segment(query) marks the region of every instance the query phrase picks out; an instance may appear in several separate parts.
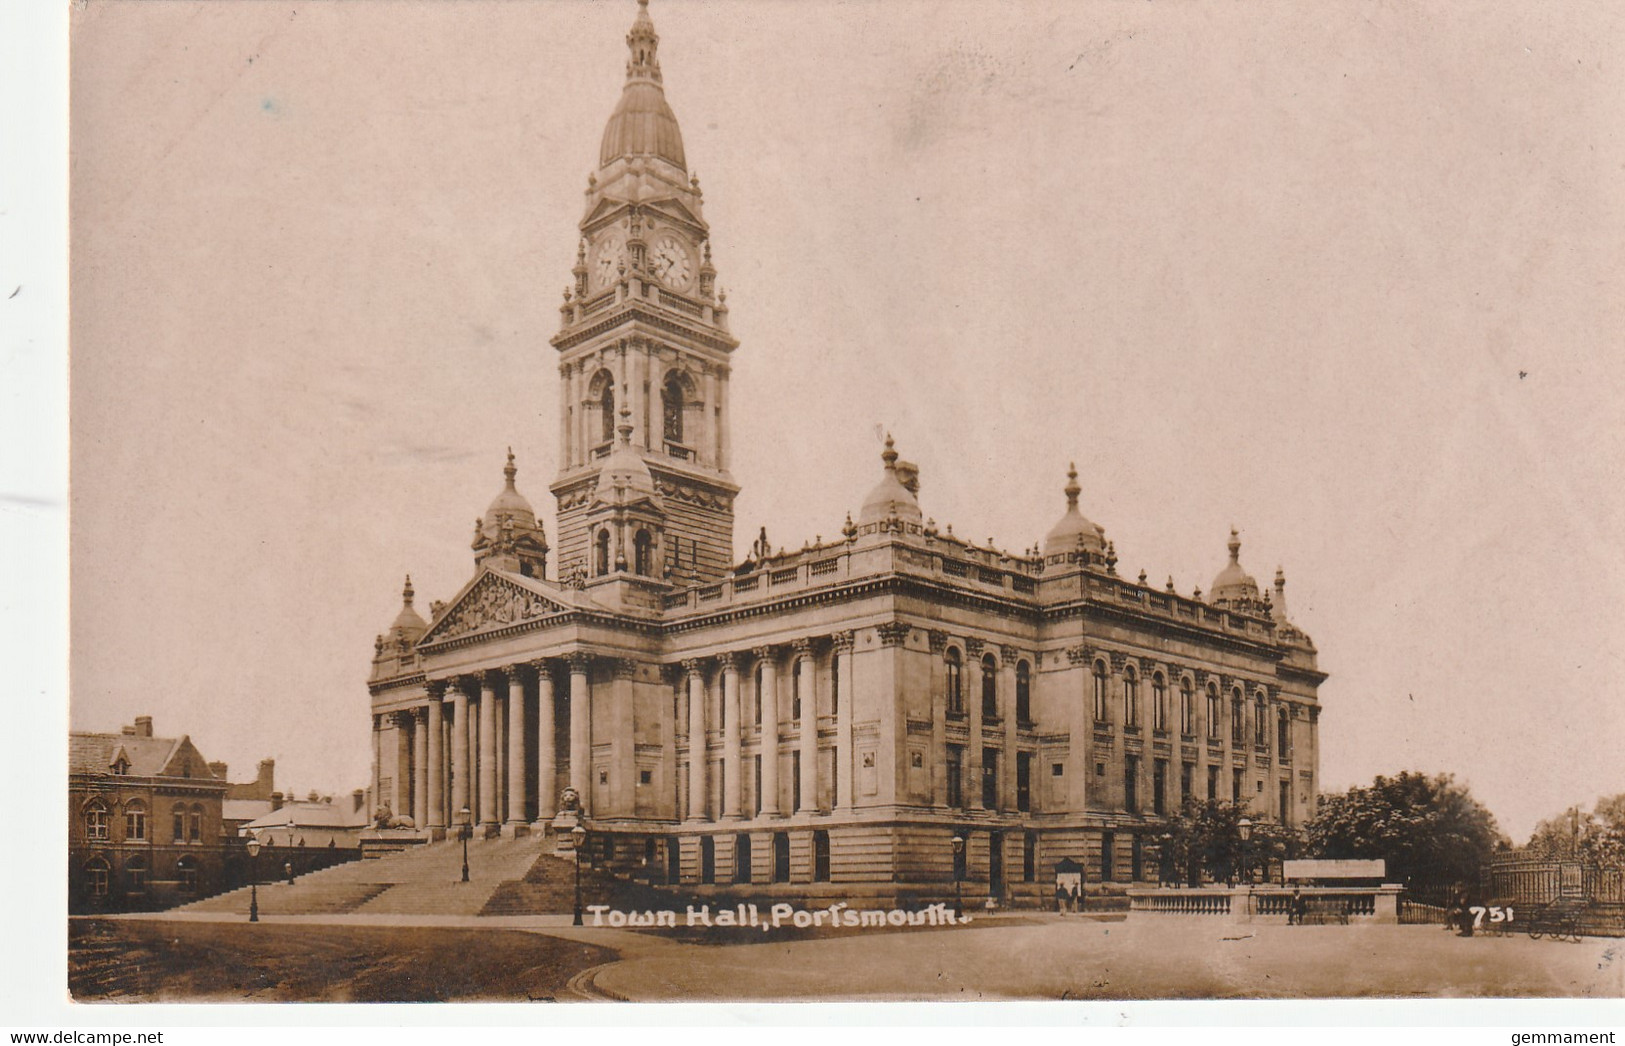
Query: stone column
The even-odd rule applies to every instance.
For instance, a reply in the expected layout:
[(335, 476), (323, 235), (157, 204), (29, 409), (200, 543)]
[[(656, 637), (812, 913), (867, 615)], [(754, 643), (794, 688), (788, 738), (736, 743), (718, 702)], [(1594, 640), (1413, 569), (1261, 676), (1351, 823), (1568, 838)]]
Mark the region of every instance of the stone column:
[(409, 713), (397, 712), (392, 716), (396, 743), (395, 748), (394, 777), (392, 783), (391, 810), (395, 817), (409, 817), (411, 804), (410, 781), (411, 751), (411, 739), (408, 731)]
[[(1002, 712), (1004, 728), (1004, 739), (1000, 770), (1000, 790), (1004, 808), (1013, 811), (1017, 809), (1018, 716), (1017, 701), (1016, 666), (1021, 653), (1015, 646), (1005, 645), (1000, 650), (1001, 662), (1000, 671), (1003, 696)], [(1029, 809), (1031, 805), (1032, 781), (1029, 775)], [(1029, 689), (1032, 677), (1029, 673)]]
[(529, 777), (526, 761), (526, 740), (524, 716), (525, 704), (524, 684), (520, 665), (514, 664), (505, 669), (508, 678), (507, 775), (507, 820), (510, 825), (526, 825), (526, 787)]
[(776, 669), (773, 647), (765, 646), (756, 648), (752, 651), (761, 664), (762, 698), (762, 719), (760, 737), (762, 773), (761, 817), (780, 817), (778, 785), (778, 710)]
[(469, 806), (471, 795), (469, 784), (470, 763), (469, 740), (469, 703), (466, 691), (468, 684), (460, 679), (451, 680), (448, 687), (453, 703), (453, 716), (451, 725), (452, 741), (452, 779), (451, 798), (452, 808), (447, 815), (453, 825), (461, 826), (461, 811)]
[(689, 760), (687, 820), (708, 820), (706, 694), (701, 662), (696, 659), (689, 659), (682, 662), (686, 675), (688, 698), (688, 742)]
[(792, 670), (800, 698), (801, 714), (798, 748), (800, 755), (800, 773), (799, 788), (801, 801), (795, 812), (815, 812), (819, 809), (817, 793), (817, 743), (818, 699), (811, 639), (799, 639), (793, 642), (794, 657)]
[(967, 639), (965, 671), (969, 684), (966, 700), (969, 727), (966, 766), (968, 793), (965, 797), (968, 810), (984, 810), (982, 799), (983, 768), (982, 761), (983, 738), (982, 733), (982, 685), (983, 669), (981, 660), (984, 648), (982, 640)]
[(720, 656), (723, 708), (721, 725), (724, 733), (723, 782), (723, 816), (728, 819), (742, 818), (742, 783), (744, 775), (741, 752), (742, 725), (739, 697), (739, 655), (728, 653)]
[(422, 829), (427, 826), (428, 790), (429, 779), (428, 766), (428, 751), (427, 708), (413, 711), (412, 798), (412, 809), (411, 814), (415, 828)]
[(855, 702), (853, 660), (854, 634), (850, 631), (842, 631), (833, 637), (835, 653), (839, 660), (839, 704), (836, 714), (837, 747), (835, 755), (835, 765), (837, 800), (834, 808), (839, 812), (850, 812), (854, 804), (854, 775), (853, 723), (855, 718)]
[(382, 734), (384, 717), (375, 713), (372, 717), (372, 779), (371, 800), (374, 812), (382, 807), (386, 797), (382, 794)]
[(497, 825), (498, 817), (496, 782), (497, 765), (495, 712), (496, 698), (495, 674), (487, 673), (482, 677), (478, 713), (478, 766), (477, 770), (478, 806), (478, 820), (481, 827)]
[(568, 698), (568, 712), (570, 723), (570, 785), (578, 794), (584, 813), (590, 810), (591, 788), (591, 707), (588, 670), (590, 659), (586, 654), (572, 654), (568, 658), (570, 673), (570, 686)]
[(537, 722), (538, 755), (536, 777), (537, 817), (540, 822), (550, 820), (557, 811), (555, 711), (554, 682), (550, 662), (539, 659), (532, 662), (537, 678), (538, 699)]
[(444, 683), (430, 684), (426, 723), (426, 744), (425, 761), (427, 769), (427, 826), (433, 828), (444, 828), (446, 823), (444, 804), (444, 783), (443, 768), (445, 755), (443, 749), (444, 724), (442, 698), (444, 691)]

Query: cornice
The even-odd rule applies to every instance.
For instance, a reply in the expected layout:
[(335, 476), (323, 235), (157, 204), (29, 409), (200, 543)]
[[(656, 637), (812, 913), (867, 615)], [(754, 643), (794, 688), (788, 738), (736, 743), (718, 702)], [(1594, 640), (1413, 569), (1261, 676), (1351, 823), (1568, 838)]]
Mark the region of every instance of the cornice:
[(718, 329), (707, 329), (705, 325), (680, 323), (674, 321), (674, 315), (659, 307), (634, 298), (618, 304), (596, 322), (557, 334), (550, 340), (555, 349), (563, 353), (631, 321), (642, 321), (652, 328), (668, 334), (689, 338), (698, 343), (727, 355), (739, 346), (738, 340)]

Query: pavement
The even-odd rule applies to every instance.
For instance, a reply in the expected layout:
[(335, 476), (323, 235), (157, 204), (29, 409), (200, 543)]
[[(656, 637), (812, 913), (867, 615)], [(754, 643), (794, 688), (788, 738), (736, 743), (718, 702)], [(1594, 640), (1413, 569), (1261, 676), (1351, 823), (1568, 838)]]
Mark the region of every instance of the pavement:
[[(571, 916), (388, 916), (350, 914), (261, 916), (266, 923), (493, 928), (529, 931), (614, 949), (619, 959), (576, 974), (569, 987), (579, 998), (630, 1001), (780, 1001), (1368, 998), (1373, 997), (1625, 997), (1625, 938), (1586, 938), (1579, 944), (1512, 936), (1462, 938), (1433, 926), (1236, 924), (1197, 917), (1154, 916), (1112, 920), (1050, 913), (1018, 913), (978, 918), (971, 925), (905, 930), (853, 930), (821, 937), (763, 933), (761, 943), (710, 943), (696, 933), (571, 926)], [(173, 921), (241, 921), (240, 914), (162, 912), (121, 917)]]

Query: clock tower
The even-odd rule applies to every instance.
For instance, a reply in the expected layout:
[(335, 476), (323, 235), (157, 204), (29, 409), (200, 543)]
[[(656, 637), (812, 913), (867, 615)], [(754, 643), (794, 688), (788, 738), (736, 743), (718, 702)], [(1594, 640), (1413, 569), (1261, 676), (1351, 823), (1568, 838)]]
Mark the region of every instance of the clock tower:
[(560, 355), (560, 472), (550, 487), (557, 500), (560, 575), (584, 576), (589, 585), (611, 577), (677, 584), (717, 580), (733, 566), (733, 503), (739, 489), (729, 473), (729, 376), (736, 340), (729, 334), (725, 296), (717, 292), (699, 180), (688, 171), (679, 125), (665, 97), (657, 54), (658, 38), (644, 0), (639, 0), (639, 11), (627, 38), (629, 53), (622, 96), (604, 131), (598, 169), (589, 176), (576, 261), (561, 307), (561, 327), (551, 342)]

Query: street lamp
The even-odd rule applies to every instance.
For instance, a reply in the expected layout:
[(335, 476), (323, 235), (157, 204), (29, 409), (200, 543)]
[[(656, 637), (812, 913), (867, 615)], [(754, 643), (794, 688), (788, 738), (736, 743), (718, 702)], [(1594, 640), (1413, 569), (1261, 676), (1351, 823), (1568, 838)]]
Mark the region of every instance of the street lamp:
[(573, 926), (584, 926), (580, 874), (581, 852), (586, 841), (587, 831), (578, 823), (570, 832), (573, 858), (575, 866), (574, 899), (574, 913)]
[(257, 857), (260, 851), (261, 845), (257, 837), (251, 836), (246, 844), (246, 848), (250, 859), (251, 883), (251, 903), (249, 917), (249, 921), (254, 922), (259, 921), (257, 901)]
[(963, 859), (966, 840), (960, 835), (956, 833), (952, 839), (952, 849), (954, 857), (953, 868), (953, 873), (955, 888), (955, 908), (956, 918), (963, 918), (962, 895)]
[(471, 814), (469, 807), (465, 805), (459, 812), (459, 836), (462, 842), (463, 856), (461, 881), (465, 883), (469, 882), (468, 841), (472, 835)]
[(1244, 878), (1251, 882), (1250, 850), (1249, 843), (1253, 826), (1250, 819), (1243, 817), (1238, 823), (1239, 836), (1242, 844), (1241, 853), (1242, 872)]

